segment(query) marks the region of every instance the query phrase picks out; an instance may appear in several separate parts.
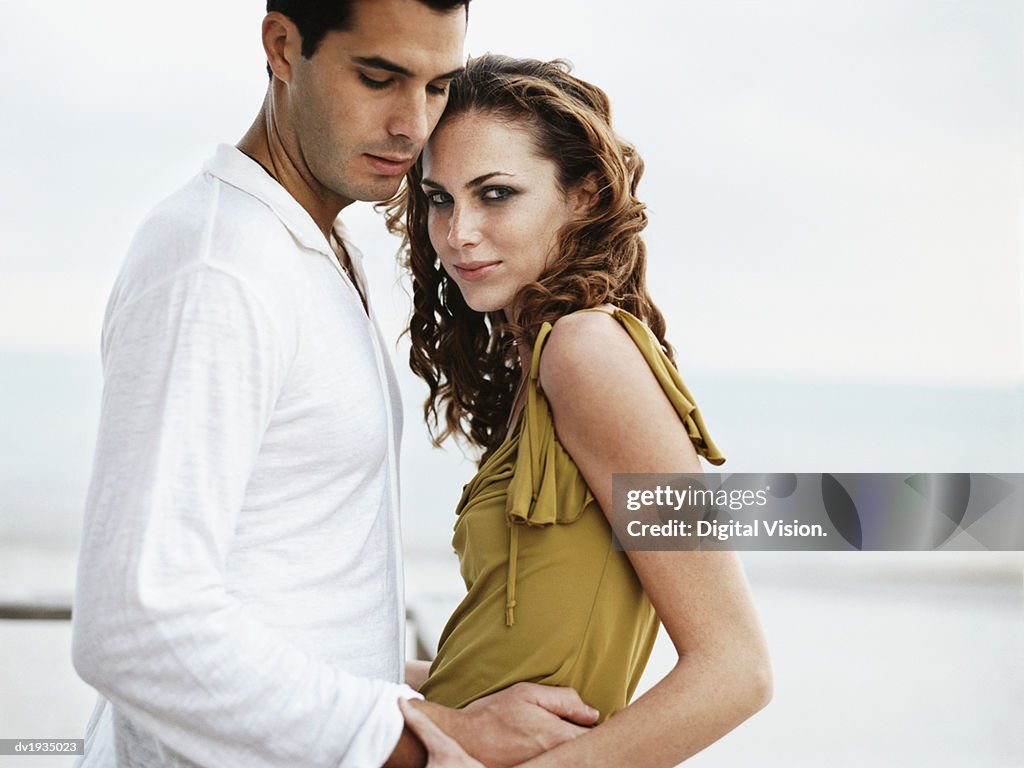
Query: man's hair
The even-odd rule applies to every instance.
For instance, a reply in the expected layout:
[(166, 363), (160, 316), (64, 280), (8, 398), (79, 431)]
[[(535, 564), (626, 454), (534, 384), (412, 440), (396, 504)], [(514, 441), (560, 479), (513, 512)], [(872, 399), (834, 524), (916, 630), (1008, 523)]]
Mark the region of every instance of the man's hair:
[[(345, 31), (351, 28), (356, 0), (267, 0), (267, 12), (278, 12), (289, 18), (297, 27), (302, 39), (301, 53), (304, 58), (310, 58), (314, 55), (325, 35), (332, 31)], [(471, 0), (417, 0), (423, 4), (438, 11), (449, 11), (464, 5), (468, 17), (468, 7)]]

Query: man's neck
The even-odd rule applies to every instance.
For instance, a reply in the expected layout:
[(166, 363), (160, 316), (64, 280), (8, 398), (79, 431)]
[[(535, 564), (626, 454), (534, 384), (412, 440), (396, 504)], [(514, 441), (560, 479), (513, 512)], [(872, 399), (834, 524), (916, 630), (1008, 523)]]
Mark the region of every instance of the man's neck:
[(290, 152), (286, 142), (277, 130), (272, 117), (272, 97), (269, 93), (263, 108), (247, 132), (237, 144), (237, 148), (258, 163), (307, 211), (326, 238), (330, 239), (334, 222), (341, 210), (353, 201), (333, 193), (323, 187), (314, 177), (306, 166), (293, 160), (300, 153)]

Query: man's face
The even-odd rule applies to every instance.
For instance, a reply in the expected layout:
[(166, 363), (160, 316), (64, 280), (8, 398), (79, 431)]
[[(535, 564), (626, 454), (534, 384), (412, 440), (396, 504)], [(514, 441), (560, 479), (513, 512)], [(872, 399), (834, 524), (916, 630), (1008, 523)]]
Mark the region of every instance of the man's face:
[(439, 13), (417, 0), (356, 0), (351, 30), (327, 33), (313, 57), (297, 61), (287, 94), (290, 127), (298, 156), (292, 160), (306, 166), (313, 180), (325, 190), (344, 199), (343, 205), (353, 200), (378, 201), (394, 195), (402, 178), (420, 152), (445, 107), (449, 82), (463, 66), (462, 50), (466, 26), (465, 7)]

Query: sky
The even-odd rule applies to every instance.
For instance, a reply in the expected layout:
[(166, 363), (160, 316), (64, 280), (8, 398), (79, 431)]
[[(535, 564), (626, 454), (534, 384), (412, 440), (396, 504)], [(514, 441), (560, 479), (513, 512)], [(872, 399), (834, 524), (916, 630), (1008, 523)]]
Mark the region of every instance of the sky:
[[(618, 131), (637, 146), (647, 164), (639, 195), (649, 205), (649, 278), (683, 374), (735, 471), (1019, 471), (1024, 439), (1024, 0), (689, 0), (682, 2), (583, 0), (473, 0), (466, 50), (572, 60), (576, 73), (609, 92)], [(99, 338), (106, 299), (135, 230), (150, 208), (194, 176), (219, 143), (239, 140), (261, 104), (267, 83), (259, 35), (261, 2), (0, 2), (6, 31), (0, 90), (0, 535), (76, 542), (96, 429), (101, 381)], [(395, 356), (406, 408), (402, 477), (411, 542), (446, 551), (453, 493), (473, 472), (459, 450), (431, 450), (418, 408), (426, 389), (407, 371), (405, 342), (396, 341)], [(354, 204), (342, 214), (365, 254), (372, 299), (387, 338), (399, 339), (410, 304), (394, 257), (397, 246), (369, 204)]]
[[(648, 166), (640, 193), (650, 207), (649, 245), (654, 295), (668, 316), (670, 336), (688, 365), (725, 374), (1007, 387), (1024, 381), (1021, 305), (1024, 196), (1024, 4), (1007, 0), (829, 0), (691, 0), (687, 2), (475, 1), (466, 49), (572, 60), (578, 74), (604, 87), (612, 98), (618, 131), (637, 145)], [(263, 6), (257, 2), (96, 3), (0, 2), (9, 31), (2, 55), (8, 74), (0, 83), (0, 141), (5, 181), (0, 187), (0, 349), (39, 349), (95, 355), (106, 295), (135, 228), (148, 209), (195, 173), (219, 142), (237, 142), (256, 112), (266, 84), (258, 32)], [(375, 285), (390, 330), (400, 331), (405, 312), (389, 241), (368, 205), (344, 213), (371, 249)]]

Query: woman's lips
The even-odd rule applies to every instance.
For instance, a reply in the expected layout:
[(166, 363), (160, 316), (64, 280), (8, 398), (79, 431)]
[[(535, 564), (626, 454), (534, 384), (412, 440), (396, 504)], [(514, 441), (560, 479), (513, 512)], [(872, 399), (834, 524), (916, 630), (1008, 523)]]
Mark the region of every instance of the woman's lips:
[(486, 262), (457, 264), (453, 265), (456, 272), (462, 279), (470, 282), (484, 279), (494, 271), (501, 263), (500, 261), (490, 261)]
[(369, 164), (378, 174), (387, 176), (404, 175), (412, 165), (414, 158), (388, 157), (367, 154), (365, 155)]

